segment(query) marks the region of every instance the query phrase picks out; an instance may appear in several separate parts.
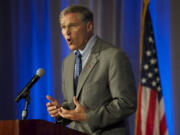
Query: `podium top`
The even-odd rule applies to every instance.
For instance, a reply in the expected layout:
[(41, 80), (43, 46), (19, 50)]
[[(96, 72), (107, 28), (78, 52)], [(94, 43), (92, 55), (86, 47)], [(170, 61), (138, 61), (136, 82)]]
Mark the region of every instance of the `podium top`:
[(49, 122), (48, 122), (44, 120), (4, 120), (0, 121), (0, 135), (88, 135), (84, 133), (82, 133), (80, 132), (66, 127), (62, 126)]

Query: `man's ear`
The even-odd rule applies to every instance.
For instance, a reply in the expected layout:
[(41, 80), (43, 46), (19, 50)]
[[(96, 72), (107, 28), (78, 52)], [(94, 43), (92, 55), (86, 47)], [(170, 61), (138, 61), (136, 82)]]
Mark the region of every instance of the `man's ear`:
[(88, 23), (87, 21), (87, 31), (89, 32), (93, 31), (93, 23), (89, 21)]

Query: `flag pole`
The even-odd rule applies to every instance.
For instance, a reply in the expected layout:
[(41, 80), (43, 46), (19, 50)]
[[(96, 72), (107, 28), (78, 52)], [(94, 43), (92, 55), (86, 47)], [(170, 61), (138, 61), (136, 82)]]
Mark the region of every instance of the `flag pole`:
[[(139, 61), (140, 59), (139, 70), (140, 72), (138, 73), (141, 73), (142, 57), (143, 53), (143, 43), (144, 31), (145, 19), (149, 3), (150, 0), (143, 0), (143, 6), (141, 12), (142, 12), (141, 21), (141, 25), (140, 30), (141, 28), (140, 35), (140, 52)], [(135, 135), (138, 135), (137, 132), (138, 119), (139, 109), (139, 103), (140, 105), (139, 98), (141, 93), (139, 92), (140, 90), (140, 86), (138, 89), (138, 99), (137, 103), (138, 101), (137, 105), (138, 103), (137, 108), (136, 114), (135, 129)], [(139, 78), (139, 84), (140, 82), (140, 76)]]

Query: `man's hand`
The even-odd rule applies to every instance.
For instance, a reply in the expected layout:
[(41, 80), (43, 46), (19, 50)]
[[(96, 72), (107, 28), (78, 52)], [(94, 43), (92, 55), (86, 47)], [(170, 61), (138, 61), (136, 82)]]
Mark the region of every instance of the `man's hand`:
[(51, 117), (59, 117), (60, 116), (58, 112), (60, 109), (60, 105), (57, 100), (53, 99), (52, 97), (47, 95), (46, 98), (50, 101), (52, 102), (49, 102), (45, 105), (47, 106), (47, 110), (49, 113)]
[(59, 111), (59, 115), (64, 118), (72, 120), (81, 121), (85, 121), (86, 119), (86, 115), (84, 107), (80, 104), (79, 103), (75, 96), (73, 98), (74, 103), (76, 106), (77, 107), (73, 110), (67, 110), (62, 107), (61, 108)]

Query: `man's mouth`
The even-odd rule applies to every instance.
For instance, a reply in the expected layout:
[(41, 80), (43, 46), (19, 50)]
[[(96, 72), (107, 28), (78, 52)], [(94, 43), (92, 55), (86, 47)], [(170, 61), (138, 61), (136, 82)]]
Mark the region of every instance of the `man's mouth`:
[(71, 38), (68, 38), (67, 40), (68, 44), (72, 44), (72, 42)]

